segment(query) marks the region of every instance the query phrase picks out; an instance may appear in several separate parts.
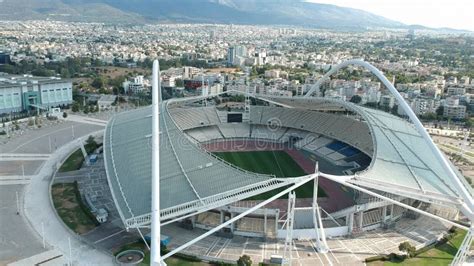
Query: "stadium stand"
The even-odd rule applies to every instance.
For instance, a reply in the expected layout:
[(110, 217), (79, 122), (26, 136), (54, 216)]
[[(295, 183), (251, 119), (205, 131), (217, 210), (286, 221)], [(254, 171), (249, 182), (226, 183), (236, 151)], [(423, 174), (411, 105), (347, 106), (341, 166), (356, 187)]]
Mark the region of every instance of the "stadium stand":
[(235, 123), (237, 124), (233, 124), (233, 128), (234, 127), (236, 133), (236, 137), (241, 138), (246, 138), (250, 137), (250, 125), (242, 123)]
[(344, 148), (348, 147), (347, 144), (343, 143), (339, 141), (335, 141), (327, 145), (326, 146), (326, 147), (334, 151), (338, 151)]
[(316, 152), (320, 154), (326, 156), (324, 155), (328, 155), (334, 152), (334, 150), (330, 149), (325, 146), (323, 147), (322, 147), (316, 150)]
[(347, 157), (351, 157), (356, 155), (360, 152), (358, 150), (351, 147), (347, 147), (347, 148), (342, 149), (338, 151), (338, 152)]
[[(295, 146), (298, 148), (303, 148), (310, 143), (319, 138), (319, 135), (312, 133), (307, 133), (301, 140), (295, 143)], [(305, 131), (301, 131), (299, 132), (303, 132)]]
[(338, 161), (343, 159), (347, 157), (346, 156), (337, 152), (335, 152), (331, 154), (326, 157), (334, 161)]
[(339, 140), (357, 148), (372, 157), (373, 149), (373, 143), (368, 126), (363, 122), (355, 120), (353, 116), (344, 116), (331, 113), (326, 113), (314, 111), (297, 109), (298, 108), (267, 107), (261, 106), (252, 106), (250, 115), (252, 124), (267, 125), (277, 120), (283, 126), (291, 128), (305, 130)]
[(311, 150), (311, 151), (315, 151), (321, 148), (332, 141), (331, 139), (321, 136), (320, 137), (315, 139), (310, 143), (305, 146), (305, 148)]
[[(177, 122), (172, 119), (170, 113), (162, 106), (161, 110), (160, 123), (163, 128), (160, 140), (160, 182), (163, 189), (161, 193), (161, 206), (163, 218), (185, 212), (192, 208), (207, 208), (206, 202), (226, 201), (225, 193), (233, 193), (236, 188), (247, 187), (252, 188), (233, 195), (233, 199), (249, 197), (259, 189), (269, 186), (278, 187), (286, 183), (275, 179), (274, 176), (251, 173), (229, 164), (213, 156), (200, 148), (177, 126)], [(117, 114), (113, 117), (107, 127), (104, 140), (104, 155), (108, 180), (122, 219), (126, 227), (135, 227), (139, 224), (149, 224), (151, 204), (150, 198), (151, 168), (149, 137), (151, 126), (150, 107)], [(204, 139), (223, 138), (216, 126), (210, 126), (193, 133), (196, 139)], [(187, 127), (203, 127), (200, 123), (193, 122), (193, 117), (197, 114), (189, 107), (189, 112), (179, 111), (180, 122), (185, 123)], [(207, 117), (211, 114), (217, 115), (213, 108), (196, 108), (207, 110)], [(227, 176), (233, 176), (232, 180), (228, 180)]]
[(271, 129), (269, 126), (254, 125), (252, 131), (252, 138), (263, 139), (269, 139), (271, 140), (278, 141), (286, 131), (286, 129), (282, 128)]
[(217, 126), (210, 126), (206, 127), (194, 128), (186, 131), (186, 133), (196, 140), (198, 142), (204, 142), (217, 139), (222, 139), (223, 137), (220, 132)]
[(179, 127), (183, 130), (185, 130), (193, 128), (219, 124), (220, 120), (215, 108), (216, 107), (204, 107), (182, 108), (169, 108), (170, 113), (173, 117)]

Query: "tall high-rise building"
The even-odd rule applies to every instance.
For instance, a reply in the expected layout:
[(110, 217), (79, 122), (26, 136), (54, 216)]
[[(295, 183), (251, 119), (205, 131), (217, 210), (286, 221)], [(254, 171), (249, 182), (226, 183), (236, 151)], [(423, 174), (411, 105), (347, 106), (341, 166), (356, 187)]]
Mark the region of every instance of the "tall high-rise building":
[(10, 54), (5, 52), (0, 51), (0, 65), (3, 64), (9, 64), (10, 62)]
[(241, 57), (242, 58), (247, 56), (247, 49), (246, 47), (241, 45), (236, 45), (238, 46), (233, 46), (228, 48), (227, 55), (227, 63), (230, 65), (235, 65), (236, 63), (236, 59), (237, 57)]
[(229, 65), (233, 65), (235, 58), (235, 48), (233, 47), (229, 47), (227, 53), (227, 62)]

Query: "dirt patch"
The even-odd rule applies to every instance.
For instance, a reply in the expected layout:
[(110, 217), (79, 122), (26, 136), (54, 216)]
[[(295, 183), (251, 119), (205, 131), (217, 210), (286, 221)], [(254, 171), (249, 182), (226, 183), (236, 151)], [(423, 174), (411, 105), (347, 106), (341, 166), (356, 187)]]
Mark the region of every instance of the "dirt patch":
[(96, 222), (91, 217), (90, 212), (89, 214), (83, 209), (78, 201), (80, 197), (77, 194), (77, 190), (74, 183), (64, 183), (62, 184), (56, 184), (52, 186), (52, 194), (54, 206), (58, 214), (65, 224), (71, 229), (78, 234), (82, 234), (86, 233), (90, 231), (96, 227)]

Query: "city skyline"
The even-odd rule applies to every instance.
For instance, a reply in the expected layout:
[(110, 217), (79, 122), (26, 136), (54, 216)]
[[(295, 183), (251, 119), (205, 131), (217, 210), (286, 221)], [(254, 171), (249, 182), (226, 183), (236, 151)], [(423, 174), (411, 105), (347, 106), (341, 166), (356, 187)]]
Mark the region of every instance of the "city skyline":
[[(128, 24), (108, 16), (101, 21), (95, 16), (129, 8), (115, 5), (122, 0), (3, 0), (10, 3), (13, 19), (0, 20), (0, 240), (0, 265), (116, 265), (120, 263), (148, 265), (309, 265), (377, 265), (393, 260), (413, 265), (460, 264), (474, 261), (470, 248), (474, 235), (474, 131), (474, 32), (413, 27), (362, 10), (293, 0), (135, 0), (148, 9), (150, 3), (169, 1), (182, 15), (191, 14), (191, 19), (182, 22), (175, 17), (163, 24), (151, 20)], [(77, 14), (69, 21), (61, 21), (56, 15)], [(106, 2), (93, 12), (80, 11), (95, 5)], [(209, 15), (221, 23), (200, 20)], [(25, 2), (26, 10), (13, 4)]]

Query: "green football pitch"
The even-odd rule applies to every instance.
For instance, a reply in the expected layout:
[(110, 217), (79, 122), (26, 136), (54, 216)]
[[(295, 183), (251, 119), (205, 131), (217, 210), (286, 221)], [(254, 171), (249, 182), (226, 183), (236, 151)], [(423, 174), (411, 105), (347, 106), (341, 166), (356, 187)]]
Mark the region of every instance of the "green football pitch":
[[(296, 177), (306, 175), (303, 169), (284, 151), (253, 151), (249, 152), (219, 152), (213, 153), (228, 162), (241, 168), (256, 173), (275, 175), (277, 177)], [(313, 182), (309, 182), (300, 187), (295, 190), (297, 198), (311, 198), (313, 195)], [(285, 189), (281, 188), (252, 197), (251, 199), (258, 200), (264, 200)], [(319, 186), (318, 191), (318, 196), (323, 197), (327, 195)]]

